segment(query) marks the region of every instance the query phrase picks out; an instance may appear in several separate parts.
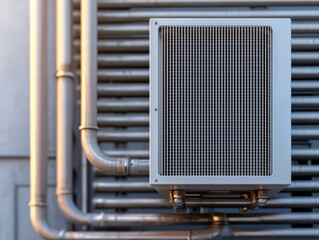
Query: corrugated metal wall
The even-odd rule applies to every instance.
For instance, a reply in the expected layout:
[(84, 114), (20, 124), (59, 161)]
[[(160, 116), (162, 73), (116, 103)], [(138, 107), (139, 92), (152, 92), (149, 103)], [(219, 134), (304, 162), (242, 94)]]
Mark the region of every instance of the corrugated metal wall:
[[(292, 171), (293, 181), (292, 185), (270, 200), (267, 208), (256, 211), (248, 211), (247, 214), (276, 213), (289, 213), (287, 220), (262, 219), (256, 220), (254, 224), (237, 221), (243, 229), (247, 227), (269, 229), (288, 227), (295, 228), (315, 228), (319, 220), (318, 208), (319, 204), (319, 167), (318, 163), (319, 157), (319, 40), (319, 4), (314, 1), (244, 1), (238, 4), (234, 1), (160, 1), (149, 1), (99, 0), (98, 23), (98, 124), (99, 128), (98, 137), (102, 149), (111, 156), (129, 156), (135, 158), (149, 158), (148, 145), (149, 138), (148, 127), (148, 86), (148, 20), (152, 17), (269, 17), (286, 17), (292, 19), (292, 140)], [(148, 177), (121, 177), (113, 178), (104, 176), (99, 171), (94, 171), (94, 181), (89, 183), (93, 190), (92, 207), (94, 211), (101, 210), (109, 212), (172, 212), (168, 199), (164, 199), (148, 186)], [(79, 65), (79, 1), (75, 1), (75, 9), (74, 13), (75, 23), (75, 60)], [(240, 213), (239, 208), (217, 208), (213, 209), (191, 209), (190, 211), (229, 213)]]

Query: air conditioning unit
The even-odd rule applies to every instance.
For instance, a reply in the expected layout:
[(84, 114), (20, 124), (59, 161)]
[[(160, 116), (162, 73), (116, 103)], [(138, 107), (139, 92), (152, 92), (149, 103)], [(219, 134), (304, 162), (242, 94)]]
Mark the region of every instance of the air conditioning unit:
[(242, 19), (150, 19), (150, 70), (150, 183), (159, 193), (175, 195), (180, 197), (199, 192), (214, 195), (219, 193), (246, 193), (266, 200), (269, 194), (276, 193), (291, 183), (291, 19)]

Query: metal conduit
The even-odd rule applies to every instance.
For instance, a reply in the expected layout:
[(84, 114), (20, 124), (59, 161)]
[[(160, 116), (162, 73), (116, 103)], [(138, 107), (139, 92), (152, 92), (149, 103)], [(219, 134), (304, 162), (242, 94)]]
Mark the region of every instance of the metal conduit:
[[(131, 132), (124, 130), (119, 130), (115, 131), (101, 131), (97, 134), (99, 142), (120, 142), (139, 141), (143, 141), (148, 142), (149, 140), (149, 132), (147, 131), (137, 131)], [(296, 139), (300, 140), (319, 139), (319, 129), (315, 127), (306, 127), (302, 128), (293, 128), (292, 131), (292, 137), (294, 140)], [(100, 117), (99, 119), (100, 126), (107, 125), (109, 125), (106, 123), (110, 123), (109, 118), (111, 117), (104, 119), (103, 118), (103, 122)], [(113, 121), (110, 122), (112, 122), (116, 120), (117, 119), (122, 120), (121, 117), (117, 117), (115, 116)], [(139, 121), (136, 123), (131, 124), (134, 126), (140, 126)], [(111, 124), (113, 126), (121, 126), (121, 122), (114, 124), (115, 125)], [(130, 124), (126, 121), (125, 120), (126, 126)], [(124, 119), (126, 118), (128, 117), (124, 117)], [(141, 119), (136, 119), (139, 120)]]
[(148, 112), (148, 110), (149, 104), (148, 99), (138, 99), (130, 98), (128, 99), (99, 99), (97, 102), (97, 106), (99, 111), (104, 112)]
[[(102, 81), (104, 80), (117, 81), (121, 82), (122, 81), (133, 81), (144, 82), (148, 81), (149, 77), (148, 73), (150, 72), (146, 69), (108, 69), (106, 70), (99, 70), (97, 71), (97, 75), (98, 79)], [(298, 79), (298, 80), (307, 79), (315, 79), (319, 78), (319, 67), (314, 66), (312, 67), (292, 67), (292, 76), (293, 80)]]
[(294, 80), (296, 81), (292, 81), (292, 92), (295, 93), (315, 93), (319, 91), (319, 83), (318, 81), (304, 80)]
[[(295, 176), (319, 176), (319, 166), (313, 165), (292, 165), (292, 174)], [(93, 168), (94, 176), (98, 177), (105, 176), (105, 173), (95, 168)]]
[[(117, 53), (111, 54), (100, 54), (97, 58), (98, 66), (101, 67), (105, 66), (110, 67), (148, 67), (149, 63), (149, 55), (142, 53), (120, 53), (122, 54)], [(292, 52), (292, 66), (313, 65), (318, 65), (319, 61), (319, 53), (309, 52)], [(74, 58), (75, 61), (78, 65), (80, 62), (80, 56), (76, 55)]]
[[(247, 6), (254, 7), (277, 6), (306, 6), (310, 5), (313, 6), (317, 6), (318, 4), (317, 0), (308, 0), (301, 2), (297, 0), (271, 0), (266, 2), (261, 0), (247, 0), (243, 1), (231, 0), (219, 1), (201, 0), (194, 2), (191, 0), (181, 1), (183, 0), (173, 0), (175, 1), (165, 0), (150, 1), (148, 0), (109, 0), (111, 1), (105, 0), (98, 0), (98, 5), (99, 9), (126, 9), (134, 7), (175, 7), (194, 6), (205, 7), (209, 6), (216, 7), (224, 6), (222, 7), (231, 6)], [(80, 4), (80, 0), (74, 0), (74, 5), (78, 8)]]
[(318, 176), (319, 174), (319, 166), (305, 165), (293, 165), (292, 168), (292, 174), (295, 176)]
[[(94, 191), (97, 192), (157, 192), (146, 182), (111, 182), (99, 181), (95, 181), (93, 184)], [(309, 181), (303, 180), (305, 181), (293, 181), (291, 185), (285, 189), (284, 190), (284, 191), (289, 192), (319, 192), (319, 182), (317, 181)]]
[[(97, 101), (98, 110), (102, 112), (148, 112), (149, 105), (148, 98), (136, 98), (130, 97), (132, 98), (111, 99), (113, 98), (101, 98)], [(318, 96), (314, 97), (292, 97), (292, 106), (295, 108), (312, 108), (317, 107), (318, 103)], [(318, 121), (318, 116), (319, 112), (300, 112), (294, 111), (292, 114), (292, 121), (297, 123), (304, 122), (306, 123), (314, 121)]]
[(98, 125), (102, 127), (103, 126), (148, 126), (149, 124), (149, 116), (145, 114), (128, 114), (122, 115), (124, 114), (119, 115), (103, 114), (99, 114), (97, 118), (98, 124)]
[[(128, 113), (124, 115), (113, 115), (105, 113), (99, 114), (98, 119), (100, 126), (148, 126), (149, 122), (149, 118), (147, 114), (139, 113), (135, 114), (135, 112), (144, 112), (146, 108), (145, 104), (143, 107), (143, 104), (132, 106), (124, 104), (129, 101), (118, 101), (114, 103), (110, 100), (104, 105), (101, 104), (105, 102), (100, 102), (99, 110), (106, 112), (116, 112), (115, 109), (117, 107), (121, 108), (122, 111), (118, 110), (118, 112), (134, 112), (134, 113)], [(314, 112), (315, 113), (307, 112), (294, 112), (293, 115), (293, 123), (318, 123), (319, 119), (318, 113)], [(302, 133), (301, 132), (293, 129), (292, 134), (297, 137)], [(309, 135), (310, 137), (316, 134), (316, 130), (312, 131), (305, 130)], [(309, 116), (311, 117), (310, 119), (306, 118)], [(133, 104), (133, 102), (130, 103)]]
[(302, 66), (304, 67), (292, 67), (292, 72), (291, 72), (293, 81), (295, 79), (318, 79), (319, 75), (319, 67), (317, 66), (312, 66), (308, 67)]
[(284, 214), (227, 214), (227, 219), (228, 223), (250, 223), (254, 224), (255, 223), (271, 224), (282, 223), (298, 223), (296, 224), (303, 223), (318, 223), (319, 221), (319, 214), (317, 213), (288, 213)]
[[(119, 198), (115, 199), (107, 199), (96, 197), (93, 200), (93, 204), (95, 208), (123, 208), (121, 209), (130, 208), (169, 208), (171, 204), (168, 199), (162, 198), (127, 198), (123, 199)], [(319, 198), (315, 197), (291, 197), (287, 198), (271, 198), (265, 207), (266, 208), (292, 208), (296, 207), (305, 208), (314, 208), (318, 206), (319, 202)], [(200, 206), (212, 208), (217, 207), (231, 208), (236, 207), (250, 207), (250, 201), (242, 199), (213, 199), (208, 200), (198, 199), (190, 199), (186, 201), (186, 207), (193, 208)]]
[[(99, 97), (134, 97), (139, 96), (144, 97), (148, 96), (149, 92), (149, 85), (144, 83), (110, 83), (108, 84), (104, 83), (99, 84), (97, 89)], [(318, 107), (319, 101), (319, 96), (292, 96), (292, 107)], [(315, 89), (319, 88), (318, 83), (313, 81), (309, 81), (303, 80), (305, 81), (296, 81), (292, 82), (293, 86), (293, 92), (300, 91), (315, 91)]]
[(149, 86), (150, 85), (142, 83), (128, 84), (123, 83), (125, 84), (99, 84), (97, 89), (98, 93), (98, 96), (103, 97), (103, 96), (112, 97), (125, 97), (127, 96), (132, 97), (140, 96), (144, 97), (149, 95)]
[(310, 181), (302, 180), (304, 181), (293, 181), (291, 185), (284, 190), (284, 191), (289, 192), (319, 192), (319, 182), (314, 180)]
[[(122, 9), (140, 7), (180, 7), (191, 6), (193, 7), (198, 6), (203, 7), (208, 6), (212, 6), (216, 7), (221, 6), (225, 7), (226, 6), (292, 6), (299, 6), (297, 5), (305, 6), (310, 5), (315, 6), (319, 5), (318, 0), (306, 0), (302, 1), (296, 0), (272, 0), (268, 1), (258, 0), (245, 0), (241, 1), (235, 0), (216, 0), (218, 1), (202, 0), (195, 1), (191, 0), (159, 0), (155, 1), (143, 0), (99, 0), (98, 3), (99, 8), (114, 9)], [(76, 0), (75, 4), (79, 4), (79, 0)]]
[[(233, 10), (223, 11), (219, 10), (215, 11), (203, 9), (199, 10), (192, 8), (186, 8), (186, 7), (182, 9), (178, 8), (170, 8), (169, 10), (164, 8), (160, 9), (130, 9), (124, 11), (122, 10), (102, 10), (98, 12), (98, 18), (99, 22), (124, 22), (143, 21), (147, 21), (151, 18), (184, 18), (219, 18), (223, 17), (234, 18), (254, 17), (261, 18), (290, 18), (293, 20), (319, 20), (319, 11), (315, 10), (275, 10), (275, 9), (270, 12), (266, 10), (238, 10), (240, 11)], [(76, 18), (79, 12), (75, 12), (75, 16)]]
[[(99, 38), (106, 38), (109, 36), (138, 36), (146, 38), (148, 37), (148, 25), (144, 23), (108, 23), (107, 25), (101, 24), (97, 26), (98, 34)], [(296, 22), (292, 23), (292, 34), (311, 34), (319, 30), (318, 22), (314, 21), (307, 21), (306, 23), (300, 22)], [(80, 26), (75, 24), (74, 28), (75, 36), (80, 37)], [(75, 18), (76, 22), (78, 17), (76, 13)]]
[(310, 112), (292, 112), (292, 123), (296, 123), (301, 124), (299, 123), (305, 124), (309, 124), (313, 123), (314, 124), (318, 124), (319, 122), (319, 112), (312, 112), (308, 111)]
[[(130, 156), (138, 158), (147, 159), (149, 158), (149, 151), (147, 150), (105, 150), (106, 154), (110, 156), (117, 157)], [(292, 158), (298, 160), (309, 159), (318, 160), (319, 158), (319, 149), (298, 149), (292, 148)], [(148, 172), (145, 172), (144, 175), (148, 175)]]
[(310, 239), (308, 238), (314, 239), (318, 239), (319, 235), (319, 229), (303, 228), (294, 229), (290, 228), (292, 229), (265, 229), (259, 230), (253, 229), (255, 230), (233, 229), (225, 230), (225, 236), (233, 238), (239, 238), (244, 239), (251, 238), (255, 239), (259, 237), (260, 238), (275, 238), (296, 239)]
[[(97, 44), (99, 52), (103, 53), (104, 52), (121, 52), (125, 53), (132, 52), (143, 52), (147, 53), (149, 50), (149, 43), (148, 39), (107, 39), (103, 40), (99, 40)], [(292, 50), (307, 51), (319, 50), (319, 38), (309, 37), (304, 38), (298, 37), (294, 37), (291, 42), (292, 46)], [(77, 51), (80, 49), (80, 40), (75, 40), (73, 44)]]

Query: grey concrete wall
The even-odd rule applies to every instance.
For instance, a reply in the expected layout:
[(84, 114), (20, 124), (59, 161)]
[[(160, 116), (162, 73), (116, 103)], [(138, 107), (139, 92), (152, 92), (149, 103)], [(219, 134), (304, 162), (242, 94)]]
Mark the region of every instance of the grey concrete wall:
[[(29, 0), (2, 0), (0, 10), (0, 105), (0, 218), (0, 239), (13, 240), (31, 240), (41, 239), (32, 228), (29, 218), (29, 210), (28, 206), (29, 198), (29, 107)], [(49, 220), (52, 226), (59, 227), (65, 226), (66, 222), (58, 208), (55, 196), (55, 163), (54, 159), (55, 153), (55, 76), (55, 1), (48, 1), (48, 16), (49, 20), (48, 35), (49, 44), (48, 49), (49, 55), (48, 60), (49, 99), (48, 118), (49, 129), (48, 150), (51, 157), (49, 164), (49, 172), (48, 176), (49, 190), (48, 200), (49, 204)]]

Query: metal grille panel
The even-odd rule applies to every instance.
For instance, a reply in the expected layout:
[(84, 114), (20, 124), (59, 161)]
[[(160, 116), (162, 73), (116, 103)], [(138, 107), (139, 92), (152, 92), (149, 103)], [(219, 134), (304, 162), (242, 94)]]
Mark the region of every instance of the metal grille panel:
[(271, 115), (272, 29), (268, 26), (162, 26), (160, 30), (161, 74), (160, 78), (161, 94), (161, 157), (161, 175), (170, 176), (268, 176), (272, 174), (271, 153)]

